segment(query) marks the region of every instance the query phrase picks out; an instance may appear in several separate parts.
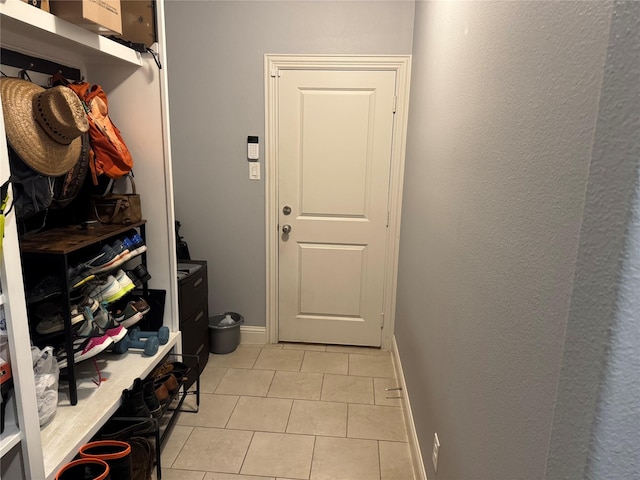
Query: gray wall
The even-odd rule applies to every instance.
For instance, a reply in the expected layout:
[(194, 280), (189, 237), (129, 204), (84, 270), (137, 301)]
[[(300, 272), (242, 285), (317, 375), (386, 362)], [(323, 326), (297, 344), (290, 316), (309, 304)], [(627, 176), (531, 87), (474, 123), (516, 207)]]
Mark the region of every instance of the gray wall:
[(441, 442), (438, 479), (531, 479), (544, 478), (573, 285), (611, 17), (610, 3), (531, 2), (416, 2), (412, 82), (403, 207), (396, 326), (396, 335), (428, 476), (435, 479), (430, 456), (435, 431)]
[[(640, 246), (638, 210), (638, 167), (640, 159), (640, 2), (621, 2), (614, 5), (588, 185), (559, 385), (554, 417), (547, 471), (548, 479), (583, 478), (604, 480), (640, 478), (640, 322), (640, 285), (639, 264)], [(635, 197), (634, 217), (629, 213)]]
[(264, 181), (249, 181), (246, 154), (246, 135), (259, 135), (261, 142), (261, 162), (264, 175), (264, 86), (263, 63), (264, 54), (304, 53), (309, 54), (411, 54), (414, 3), (401, 1), (256, 1), (168, 1), (165, 5), (176, 217), (183, 225), (181, 233), (188, 242), (192, 258), (207, 260), (209, 265), (210, 313), (231, 310), (243, 313), (247, 325), (265, 325), (265, 222)]

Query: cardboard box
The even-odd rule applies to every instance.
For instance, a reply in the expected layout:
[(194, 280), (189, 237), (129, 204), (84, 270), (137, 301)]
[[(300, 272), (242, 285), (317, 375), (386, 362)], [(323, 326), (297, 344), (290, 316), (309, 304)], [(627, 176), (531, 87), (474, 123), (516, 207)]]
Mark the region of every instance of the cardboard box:
[(48, 12), (50, 11), (49, 2), (49, 0), (21, 0), (24, 2)]
[(118, 35), (122, 33), (122, 20), (120, 0), (50, 0), (50, 7), (51, 13), (72, 23), (99, 34), (106, 35)]
[(121, 0), (122, 20), (122, 35), (119, 37), (126, 41), (144, 44), (147, 48), (157, 41), (156, 28), (155, 0)]

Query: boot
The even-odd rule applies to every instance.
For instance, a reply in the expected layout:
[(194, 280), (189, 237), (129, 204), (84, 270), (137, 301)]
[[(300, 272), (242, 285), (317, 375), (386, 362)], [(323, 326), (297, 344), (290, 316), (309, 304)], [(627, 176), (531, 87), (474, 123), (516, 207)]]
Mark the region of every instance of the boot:
[(134, 380), (133, 390), (124, 389), (122, 397), (122, 403), (115, 416), (124, 417), (150, 417), (151, 414), (144, 400), (144, 396), (142, 386), (142, 381), (139, 377)]
[(104, 440), (91, 442), (80, 447), (79, 452), (81, 458), (86, 458), (99, 459), (105, 461), (109, 466), (109, 470), (111, 477), (115, 480), (132, 480), (131, 446), (125, 442), (113, 440)]
[(101, 440), (119, 440), (128, 442), (131, 437), (138, 436), (144, 436), (153, 434), (156, 429), (156, 422), (148, 418), (137, 417), (124, 419), (112, 418), (101, 428), (96, 437)]
[(162, 416), (162, 408), (155, 393), (154, 383), (154, 379), (149, 379), (142, 382), (142, 386), (143, 396), (145, 402), (150, 412), (153, 417), (158, 418)]
[[(111, 480), (109, 465), (104, 461), (98, 458), (80, 458), (82, 459), (75, 460), (67, 464), (60, 469), (56, 475), (55, 480)], [(113, 480), (118, 479), (115, 476)]]
[(154, 446), (150, 441), (145, 438), (138, 437), (134, 437), (129, 441), (132, 449), (133, 467), (133, 480), (148, 480), (152, 478), (152, 474), (154, 467), (154, 463), (156, 460), (156, 455)]

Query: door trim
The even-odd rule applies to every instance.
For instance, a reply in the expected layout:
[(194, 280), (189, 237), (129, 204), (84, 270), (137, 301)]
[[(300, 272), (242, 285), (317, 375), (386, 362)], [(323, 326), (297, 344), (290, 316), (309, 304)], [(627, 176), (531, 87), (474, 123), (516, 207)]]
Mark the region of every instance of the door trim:
[(396, 71), (396, 111), (394, 119), (391, 158), (389, 201), (389, 225), (387, 231), (387, 248), (385, 256), (385, 272), (383, 322), (381, 341), (381, 348), (385, 350), (391, 349), (394, 330), (400, 225), (409, 98), (411, 55), (386, 56), (368, 55), (276, 55), (266, 54), (264, 58), (265, 92), (265, 231), (266, 241), (266, 330), (268, 343), (277, 343), (279, 334), (278, 315), (278, 287), (279, 283), (278, 270), (278, 194), (277, 190), (278, 168), (276, 160), (278, 156), (278, 133), (277, 129), (278, 109), (277, 79), (281, 70), (300, 70), (304, 69), (325, 70), (343, 69), (347, 70)]

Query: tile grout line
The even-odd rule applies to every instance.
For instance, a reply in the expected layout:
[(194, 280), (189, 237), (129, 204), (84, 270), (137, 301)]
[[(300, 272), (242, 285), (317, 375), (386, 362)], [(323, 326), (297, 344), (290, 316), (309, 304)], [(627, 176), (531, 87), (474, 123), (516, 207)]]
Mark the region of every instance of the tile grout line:
[(251, 438), (244, 455), (243, 458), (240, 468), (237, 474), (240, 475), (248, 454), (248, 452), (254, 439), (255, 435), (255, 431), (252, 431), (252, 433)]
[(265, 398), (267, 398), (270, 390), (272, 386), (275, 376), (275, 375), (277, 371), (275, 370), (274, 370), (270, 380), (269, 385), (267, 389), (265, 394), (262, 396)]
[(323, 401), (322, 398), (322, 394), (324, 386), (325, 376), (327, 374), (323, 373), (322, 374), (322, 379), (320, 387), (320, 391), (318, 399), (318, 401)]
[(290, 399), (291, 401), (289, 412), (283, 433), (287, 434), (288, 427), (293, 409), (294, 403), (297, 400), (293, 399)]
[(378, 479), (382, 480), (382, 467), (380, 443), (380, 440), (377, 440), (378, 454), (378, 459), (379, 475)]
[(234, 405), (234, 406), (226, 422), (225, 421), (225, 426), (222, 428), (226, 429), (228, 428), (228, 424), (236, 409), (239, 402), (241, 396), (236, 396), (238, 397), (235, 402)]
[[(171, 468), (182, 452), (182, 451), (187, 443), (192, 434), (194, 433), (195, 427), (188, 427), (192, 429), (191, 430), (191, 431), (185, 440), (182, 445), (178, 450), (178, 452), (175, 457), (172, 461), (168, 468)], [(164, 464), (164, 462), (162, 462), (162, 455), (164, 450), (161, 445), (161, 463)], [(165, 442), (165, 446), (167, 445)], [(155, 467), (154, 470), (156, 470)], [(169, 437), (171, 436), (170, 434)]]
[(314, 444), (313, 444), (311, 460), (310, 465), (308, 477), (308, 479), (311, 479), (311, 475), (313, 468), (314, 461), (315, 455), (315, 450), (317, 443), (317, 435), (314, 435)]

